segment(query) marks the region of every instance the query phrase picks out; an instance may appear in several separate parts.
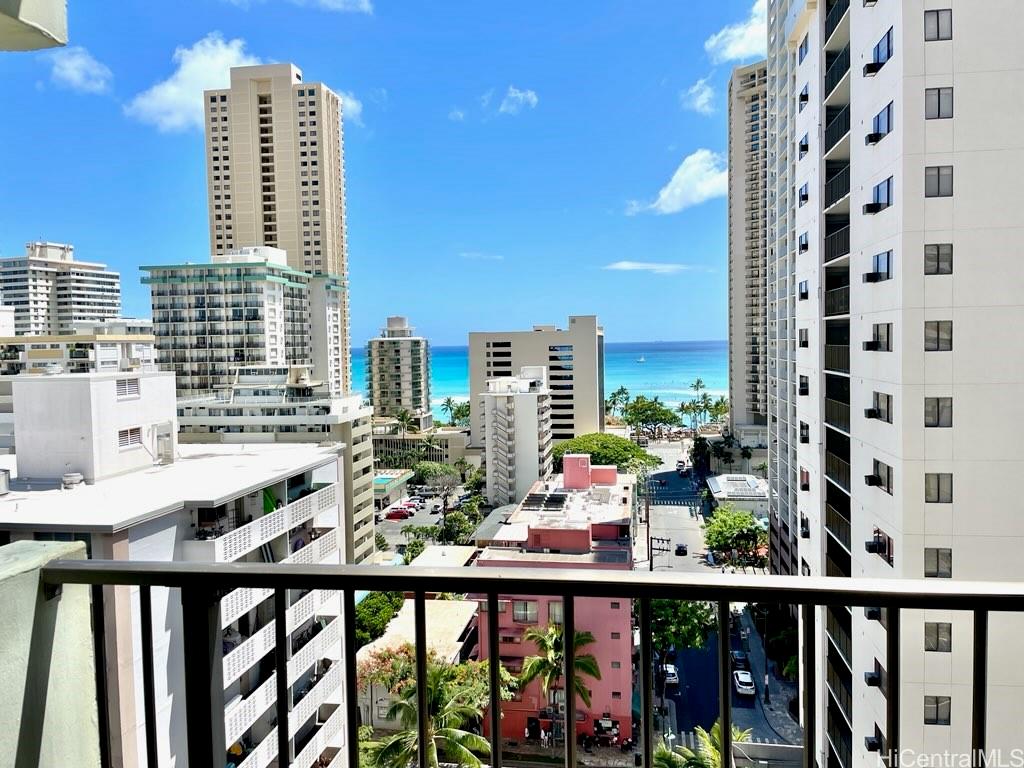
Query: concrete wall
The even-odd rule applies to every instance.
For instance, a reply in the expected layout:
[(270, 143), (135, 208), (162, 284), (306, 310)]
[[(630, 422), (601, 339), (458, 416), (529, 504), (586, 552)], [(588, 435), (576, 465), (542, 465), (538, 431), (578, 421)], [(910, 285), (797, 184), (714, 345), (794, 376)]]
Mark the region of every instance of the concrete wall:
[(87, 768), (100, 765), (100, 754), (93, 642), (91, 630), (91, 604), (88, 586), (67, 585), (58, 598), (45, 599), (40, 584), (40, 568), (55, 559), (85, 559), (85, 545), (79, 542), (67, 543), (22, 541), (0, 548), (0, 602), (5, 616), (0, 628), (0, 719), (5, 734), (0, 738), (0, 768), (19, 766), (73, 766)]

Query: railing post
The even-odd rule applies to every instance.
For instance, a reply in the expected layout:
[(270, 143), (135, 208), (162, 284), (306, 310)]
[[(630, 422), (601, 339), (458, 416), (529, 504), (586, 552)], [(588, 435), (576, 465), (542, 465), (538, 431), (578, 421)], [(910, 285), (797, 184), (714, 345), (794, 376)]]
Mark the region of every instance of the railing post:
[(290, 731), (291, 692), (288, 680), (288, 662), (291, 650), (287, 624), (288, 590), (276, 587), (274, 594), (275, 649), (274, 650), (276, 675), (276, 702), (275, 707), (277, 723), (278, 765), (284, 768), (290, 765), (294, 756)]
[(150, 585), (141, 585), (139, 593), (140, 605), (140, 623), (144, 702), (147, 763), (148, 768), (158, 768), (159, 761), (155, 699), (153, 644), (152, 601), (151, 589)]
[(973, 675), (972, 680), (973, 697), (972, 704), (972, 766), (985, 766), (985, 755), (987, 716), (987, 672), (988, 650), (988, 610), (979, 609), (974, 611)]
[(489, 692), (490, 712), (489, 720), (491, 755), (490, 759), (492, 768), (502, 768), (501, 711), (500, 676), (501, 663), (499, 651), (498, 595), (492, 592), (487, 594), (487, 652), (489, 663)]
[(815, 613), (816, 606), (812, 604), (801, 604), (802, 623), (804, 628), (803, 637), (803, 669), (800, 681), (803, 698), (803, 768), (816, 768), (816, 693), (815, 689), (817, 650), (816, 646)]
[(639, 624), (640, 635), (641, 695), (641, 731), (643, 762), (644, 768), (653, 768), (653, 679), (651, 598), (640, 598)]
[(91, 587), (92, 601), (92, 615), (95, 661), (95, 673), (97, 693), (100, 754), (100, 764), (102, 768), (112, 767), (111, 729), (109, 705), (109, 690), (107, 672), (106, 626), (104, 600), (105, 587), (94, 583)]
[(720, 750), (722, 766), (732, 766), (732, 737), (731, 704), (732, 679), (731, 668), (730, 613), (729, 601), (718, 601), (718, 652), (719, 674), (720, 712), (719, 720), (720, 726)]
[(415, 653), (417, 704), (418, 760), (419, 768), (429, 768), (427, 737), (427, 725), (429, 716), (427, 699), (427, 648), (425, 606), (425, 595), (421, 590), (414, 593)]
[[(344, 664), (346, 682), (344, 691), (346, 712), (346, 741), (349, 768), (359, 768), (359, 747), (358, 738), (360, 718), (357, 663), (355, 594), (353, 589), (343, 589), (343, 634)], [(374, 706), (371, 700), (370, 707)]]
[(895, 606), (885, 609), (887, 613), (886, 644), (886, 693), (887, 711), (885, 739), (890, 768), (898, 767), (900, 704), (899, 698), (900, 686), (900, 608)]
[(565, 698), (565, 763), (568, 768), (576, 768), (576, 702), (575, 679), (575, 650), (574, 645), (575, 631), (574, 598), (571, 594), (563, 595), (563, 674)]
[(219, 604), (220, 598), (218, 591), (207, 586), (187, 586), (181, 588), (183, 639), (185, 647), (184, 668), (189, 764), (215, 766), (223, 763), (226, 755), (222, 647)]

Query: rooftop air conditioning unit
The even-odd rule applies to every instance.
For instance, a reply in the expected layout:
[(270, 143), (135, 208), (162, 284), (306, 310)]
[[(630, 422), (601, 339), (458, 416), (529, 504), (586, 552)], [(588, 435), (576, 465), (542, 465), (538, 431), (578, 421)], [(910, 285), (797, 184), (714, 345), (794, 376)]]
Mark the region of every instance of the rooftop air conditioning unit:
[(876, 202), (872, 202), (864, 205), (862, 210), (865, 215), (871, 215), (876, 214), (881, 211), (883, 207), (882, 203)]
[(63, 489), (70, 489), (76, 487), (84, 482), (84, 476), (79, 472), (68, 472), (63, 474), (61, 480), (61, 485)]
[(863, 75), (866, 77), (872, 77), (879, 72), (884, 65), (885, 62), (869, 62), (863, 66)]
[[(870, 474), (865, 476), (865, 484), (868, 486), (880, 486), (882, 481), (878, 475)], [(875, 550), (868, 550), (871, 551), (877, 551)]]
[(878, 132), (873, 132), (865, 135), (865, 145), (875, 145), (886, 135)]

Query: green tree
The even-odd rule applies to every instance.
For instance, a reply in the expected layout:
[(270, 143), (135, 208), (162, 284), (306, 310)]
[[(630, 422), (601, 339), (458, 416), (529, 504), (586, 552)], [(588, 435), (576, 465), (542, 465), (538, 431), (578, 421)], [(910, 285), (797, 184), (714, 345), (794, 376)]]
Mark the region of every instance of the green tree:
[(724, 396), (720, 396), (710, 403), (709, 409), (712, 422), (713, 421), (719, 421), (729, 414), (730, 407), (728, 398)]
[(356, 607), (356, 614), (355, 618), (357, 647), (361, 647), (383, 635), (388, 624), (401, 607), (404, 601), (404, 596), (402, 592), (370, 592)]
[(426, 542), (422, 539), (417, 538), (407, 544), (403, 555), (404, 563), (408, 565), (426, 549)]
[(740, 453), (741, 457), (744, 462), (744, 472), (749, 474), (749, 463), (752, 457), (753, 453), (752, 449), (747, 446), (741, 446)]
[[(556, 688), (563, 675), (564, 663), (563, 630), (561, 626), (552, 624), (545, 628), (531, 626), (524, 634), (524, 640), (534, 643), (539, 654), (524, 658), (520, 679), (521, 686), (525, 686), (534, 680), (539, 679), (544, 696), (547, 697), (549, 690)], [(590, 692), (582, 677), (587, 676), (596, 680), (602, 679), (597, 659), (592, 654), (579, 652), (581, 649), (595, 642), (594, 636), (588, 631), (576, 631), (573, 642), (574, 648), (574, 679), (572, 683), (576, 694), (588, 708), (591, 704)], [(573, 712), (575, 708), (570, 705), (570, 698), (566, 697), (567, 712)]]
[(702, 391), (706, 389), (706, 387), (701, 377), (697, 377), (690, 385), (690, 389), (695, 392), (695, 396), (699, 397)]
[(486, 474), (480, 467), (474, 467), (468, 478), (463, 484), (467, 492), (476, 493), (481, 493), (486, 484)]
[(464, 401), (456, 404), (455, 408), (452, 415), (452, 420), (455, 426), (468, 427), (470, 422), (470, 405), (469, 401)]
[(657, 397), (650, 399), (643, 396), (638, 396), (623, 408), (623, 419), (627, 425), (641, 432), (652, 433), (661, 427), (678, 425), (680, 420), (675, 411), (661, 403)]
[[(483, 765), (478, 755), (488, 755), (490, 751), (488, 740), (477, 734), (461, 728), (464, 724), (472, 724), (479, 720), (482, 712), (470, 699), (473, 694), (465, 684), (459, 682), (453, 666), (436, 660), (428, 665), (426, 680), (421, 682), (426, 687), (426, 763), (432, 768), (439, 768), (439, 755), (444, 756), (446, 762), (473, 768)], [(376, 768), (407, 768), (416, 762), (419, 748), (418, 721), (418, 683), (414, 682), (403, 687), (399, 698), (390, 706), (387, 717), (401, 723), (402, 730), (373, 746), (371, 764)]]
[(469, 472), (473, 469), (473, 465), (463, 457), (459, 457), (452, 465), (454, 469), (458, 472), (461, 482), (465, 483)]
[(708, 548), (717, 552), (730, 552), (733, 548), (742, 553), (750, 553), (756, 548), (760, 529), (750, 511), (735, 509), (731, 504), (724, 504), (717, 508), (705, 527), (705, 541)]
[(612, 415), (621, 414), (624, 407), (629, 403), (630, 397), (628, 388), (621, 386), (610, 394), (606, 401), (606, 411)]
[(441, 407), (442, 412), (447, 413), (450, 425), (455, 426), (454, 416), (457, 405), (456, 401), (450, 396), (446, 396), (442, 402)]
[(767, 478), (768, 466), (768, 462), (763, 462), (758, 465), (755, 468), (756, 471), (762, 474), (762, 477)]
[(560, 443), (553, 448), (555, 472), (561, 472), (564, 454), (590, 454), (592, 464), (603, 465), (614, 465), (621, 471), (629, 471), (636, 472), (641, 466), (651, 470), (661, 464), (661, 459), (645, 451), (633, 442), (617, 435), (606, 433), (588, 433)]
[[(708, 732), (698, 725), (695, 730), (698, 744), (694, 751), (682, 745), (671, 749), (661, 742), (656, 746), (653, 756), (654, 768), (722, 768), (721, 741), (721, 725), (717, 720)], [(750, 742), (751, 729), (742, 730), (733, 724), (732, 729), (732, 743)], [(731, 765), (733, 760), (729, 759), (727, 763)]]
[(375, 547), (377, 551), (387, 551), (390, 549), (390, 545), (387, 540), (383, 533), (379, 532), (375, 532)]
[(414, 417), (408, 410), (403, 408), (396, 413), (394, 417), (398, 425), (402, 439), (404, 440), (408, 431), (412, 431), (412, 426), (414, 422)]
[(704, 647), (709, 633), (716, 625), (715, 610), (711, 603), (699, 601), (684, 601), (665, 599), (653, 599), (651, 603), (651, 617), (652, 643), (656, 649), (666, 650), (673, 646), (677, 649)]
[(444, 516), (438, 537), (438, 543), (445, 544), (466, 545), (471, 543), (475, 527), (462, 510), (458, 509), (447, 512)]

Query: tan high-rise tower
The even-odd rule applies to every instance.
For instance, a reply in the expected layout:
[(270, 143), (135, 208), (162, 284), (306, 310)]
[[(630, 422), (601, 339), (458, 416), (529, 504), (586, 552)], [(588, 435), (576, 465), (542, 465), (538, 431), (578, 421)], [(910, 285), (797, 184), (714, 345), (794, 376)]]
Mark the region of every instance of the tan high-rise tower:
[(239, 247), (267, 245), (285, 250), (290, 268), (314, 274), (328, 274), (344, 280), (342, 324), (342, 378), (345, 391), (351, 391), (349, 316), (341, 97), (321, 83), (304, 83), (301, 71), (290, 63), (232, 68), (229, 89), (204, 91), (211, 252), (218, 255)]

